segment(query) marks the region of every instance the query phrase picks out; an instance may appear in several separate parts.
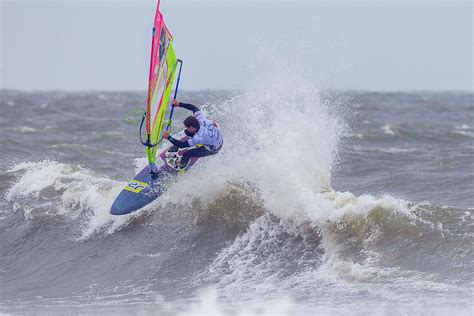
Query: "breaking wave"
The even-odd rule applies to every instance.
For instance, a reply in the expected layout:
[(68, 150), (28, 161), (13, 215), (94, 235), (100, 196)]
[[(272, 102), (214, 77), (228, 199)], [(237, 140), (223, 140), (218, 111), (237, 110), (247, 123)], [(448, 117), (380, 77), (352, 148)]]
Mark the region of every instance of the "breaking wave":
[[(274, 78), (267, 88), (239, 94), (220, 103), (203, 105), (203, 109), (220, 122), (226, 140), (221, 154), (204, 160), (184, 175), (173, 179), (162, 197), (135, 214), (119, 217), (108, 214), (114, 199), (125, 184), (77, 164), (46, 160), (18, 163), (0, 175), (7, 186), (5, 202), (13, 211), (0, 217), (1, 228), (16, 227), (1, 250), (3, 266), (8, 267), (0, 276), (4, 288), (0, 292), (10, 306), (33, 301), (43, 306), (66, 305), (98, 305), (115, 306), (137, 304), (146, 312), (152, 305), (164, 313), (212, 311), (217, 314), (240, 309), (244, 303), (253, 311), (273, 311), (270, 301), (289, 314), (315, 311), (323, 314), (372, 311), (412, 311), (421, 313), (445, 308), (465, 312), (472, 306), (474, 273), (472, 268), (473, 218), (472, 209), (463, 209), (411, 202), (390, 194), (375, 195), (336, 191), (331, 185), (331, 172), (342, 161), (337, 152), (349, 130), (345, 117), (344, 104), (334, 100), (330, 103), (301, 78), (290, 78), (286, 75)], [(390, 125), (376, 129), (379, 134), (392, 137), (404, 132)], [(21, 274), (23, 284), (41, 284), (42, 288), (23, 286), (16, 281)], [(134, 160), (136, 169), (140, 169), (147, 161), (139, 158)], [(30, 257), (37, 259), (38, 265), (30, 265)], [(292, 82), (292, 93), (288, 95), (288, 82)]]

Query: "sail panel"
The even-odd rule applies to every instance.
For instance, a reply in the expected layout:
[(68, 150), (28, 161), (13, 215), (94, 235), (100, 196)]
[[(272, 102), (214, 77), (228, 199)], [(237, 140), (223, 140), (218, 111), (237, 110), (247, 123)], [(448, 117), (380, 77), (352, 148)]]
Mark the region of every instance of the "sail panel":
[[(159, 9), (159, 0), (158, 2), (154, 22), (152, 38), (149, 78), (147, 102), (146, 115), (146, 129), (147, 137), (151, 144), (157, 143), (160, 139), (164, 121), (164, 117), (169, 101), (169, 96), (171, 89), (177, 64), (177, 61), (172, 44), (172, 36), (165, 24), (161, 13)], [(153, 157), (156, 157), (156, 149), (153, 149)]]

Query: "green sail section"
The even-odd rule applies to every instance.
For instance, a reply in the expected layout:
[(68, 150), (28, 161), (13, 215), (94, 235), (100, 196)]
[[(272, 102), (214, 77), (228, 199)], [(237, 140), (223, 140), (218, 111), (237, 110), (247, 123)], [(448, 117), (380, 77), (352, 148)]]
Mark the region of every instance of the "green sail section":
[[(151, 128), (149, 136), (151, 144), (156, 144), (161, 140), (161, 136), (165, 122), (165, 114), (167, 110), (172, 86), (177, 66), (177, 60), (171, 40), (170, 40), (166, 54), (166, 58), (163, 62), (163, 64), (159, 71), (158, 78), (157, 76), (158, 81), (155, 87), (151, 101), (152, 107), (154, 114), (147, 117), (154, 119), (148, 123)], [(147, 147), (146, 150), (149, 163), (154, 163), (159, 146), (151, 147), (152, 148)]]

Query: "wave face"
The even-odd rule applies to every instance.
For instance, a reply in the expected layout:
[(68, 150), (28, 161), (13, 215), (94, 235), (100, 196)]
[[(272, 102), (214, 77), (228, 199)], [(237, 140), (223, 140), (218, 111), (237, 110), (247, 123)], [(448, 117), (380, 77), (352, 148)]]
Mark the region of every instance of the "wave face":
[[(220, 123), (226, 143), (220, 155), (204, 160), (184, 176), (172, 180), (162, 197), (135, 214), (116, 218), (108, 213), (110, 206), (128, 179), (146, 163), (144, 152), (136, 139), (137, 127), (122, 124), (123, 114), (144, 102), (144, 93), (87, 92), (82, 93), (2, 91), (0, 126), (0, 311), (5, 313), (70, 312), (100, 314), (203, 314), (224, 315), (237, 313), (298, 315), (305, 314), (467, 314), (472, 311), (474, 276), (473, 234), (474, 228), (473, 107), (469, 93), (375, 93), (318, 91), (299, 78), (276, 77), (263, 88), (245, 92), (184, 92), (181, 99), (197, 104)], [(291, 96), (287, 93), (289, 81), (293, 87)], [(187, 115), (178, 111), (178, 121)], [(19, 109), (30, 115), (18, 115)]]

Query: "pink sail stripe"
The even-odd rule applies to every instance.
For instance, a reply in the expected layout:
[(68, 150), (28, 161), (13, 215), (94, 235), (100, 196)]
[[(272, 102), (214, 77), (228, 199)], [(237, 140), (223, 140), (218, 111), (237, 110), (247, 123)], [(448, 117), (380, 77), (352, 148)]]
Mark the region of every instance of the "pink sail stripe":
[(157, 111), (161, 105), (161, 101), (158, 105), (158, 109), (152, 109), (153, 94), (156, 88), (158, 76), (163, 66), (163, 60), (166, 56), (166, 53), (171, 36), (168, 29), (164, 23), (162, 14), (159, 10), (160, 1), (158, 1), (154, 22), (154, 29), (152, 39), (152, 43), (150, 60), (149, 79), (146, 114), (146, 133), (150, 135), (153, 127), (150, 123), (155, 121), (156, 118), (152, 118), (153, 112)]

